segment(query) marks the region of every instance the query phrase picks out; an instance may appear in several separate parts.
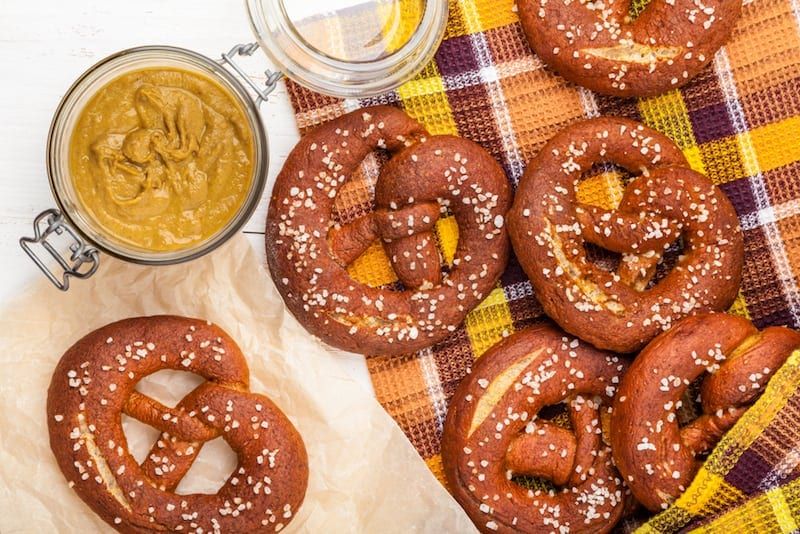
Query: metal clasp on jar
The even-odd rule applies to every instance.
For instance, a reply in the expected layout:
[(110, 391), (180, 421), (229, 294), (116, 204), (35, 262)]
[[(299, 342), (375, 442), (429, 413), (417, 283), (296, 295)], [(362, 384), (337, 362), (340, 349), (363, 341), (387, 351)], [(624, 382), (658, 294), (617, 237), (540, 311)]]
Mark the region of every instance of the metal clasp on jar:
[[(55, 209), (49, 209), (39, 214), (34, 221), (34, 237), (21, 237), (19, 242), (24, 251), (55, 286), (62, 291), (69, 290), (69, 277), (85, 279), (93, 275), (99, 266), (99, 251), (85, 242), (71, 226), (66, 222), (62, 213)], [(69, 249), (71, 253), (67, 258), (59, 252), (48, 239), (54, 235), (60, 236), (66, 234), (70, 239)], [(39, 244), (46, 250), (50, 257), (56, 260), (62, 271), (58, 273), (51, 270), (44, 259), (37, 254), (32, 245)]]
[(255, 102), (258, 107), (268, 99), (269, 95), (276, 89), (278, 83), (283, 77), (283, 73), (279, 72), (274, 72), (268, 69), (264, 71), (266, 77), (266, 81), (263, 87), (253, 80), (235, 60), (236, 56), (251, 56), (259, 47), (259, 43), (254, 42), (246, 44), (238, 44), (231, 48), (229, 52), (223, 53), (220, 63), (228, 66), (234, 70), (240, 77), (255, 93), (257, 97)]

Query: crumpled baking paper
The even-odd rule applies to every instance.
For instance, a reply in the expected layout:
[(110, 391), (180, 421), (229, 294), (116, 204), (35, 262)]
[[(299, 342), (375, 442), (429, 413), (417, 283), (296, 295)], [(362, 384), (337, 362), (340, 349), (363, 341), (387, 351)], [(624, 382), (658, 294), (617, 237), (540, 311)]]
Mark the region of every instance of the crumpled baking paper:
[[(50, 450), (46, 422), (46, 395), (52, 372), (59, 358), (75, 341), (94, 329), (116, 320), (140, 315), (173, 314), (207, 319), (223, 327), (240, 345), (250, 364), (252, 391), (266, 394), (285, 412), (302, 435), (309, 454), (310, 476), (306, 499), (286, 532), (475, 532), (468, 518), (432, 475), (398, 427), (366, 389), (353, 381), (335, 360), (336, 356), (310, 335), (291, 317), (244, 236), (240, 235), (214, 253), (191, 263), (165, 267), (145, 267), (128, 264), (104, 255), (99, 272), (89, 281), (73, 281), (69, 293), (61, 294), (42, 279), (0, 313), (0, 532), (7, 534), (26, 532), (107, 532), (111, 531), (67, 485)], [(235, 457), (220, 437), (206, 446), (177, 492), (216, 491), (235, 465)], [(202, 379), (188, 373), (163, 371), (138, 384), (140, 390), (172, 405)], [(123, 416), (132, 454), (141, 461), (158, 432)]]

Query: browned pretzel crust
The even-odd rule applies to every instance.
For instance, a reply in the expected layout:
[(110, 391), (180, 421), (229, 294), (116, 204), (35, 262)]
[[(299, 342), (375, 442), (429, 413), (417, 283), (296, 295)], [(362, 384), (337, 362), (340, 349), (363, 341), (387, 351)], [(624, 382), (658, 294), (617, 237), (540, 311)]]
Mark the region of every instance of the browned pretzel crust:
[(718, 49), (728, 40), (740, 15), (742, 0), (653, 0), (634, 21), (629, 16), (630, 0), (607, 0), (603, 2), (551, 0), (518, 0), (520, 18), (530, 45), (540, 58), (568, 80), (598, 92), (622, 97), (657, 95), (682, 86), (698, 74), (713, 58)]
[[(291, 422), (268, 398), (248, 391), (248, 366), (237, 344), (222, 329), (203, 321), (171, 316), (133, 318), (113, 323), (88, 334), (66, 352), (56, 368), (48, 391), (47, 412), (51, 448), (68, 483), (95, 512), (119, 532), (277, 532), (292, 520), (304, 498), (308, 477), (308, 461), (303, 441)], [(179, 495), (173, 492), (191, 466), (206, 441), (222, 435), (239, 457), (236, 469), (216, 494)], [(193, 372), (207, 379), (172, 409), (133, 389), (143, 377), (164, 369)], [(129, 452), (121, 424), (122, 413), (152, 425), (163, 432), (141, 467)]]
[[(800, 334), (787, 328), (771, 327), (760, 332), (746, 319), (724, 314), (708, 314), (684, 319), (672, 329), (653, 340), (638, 356), (624, 377), (615, 401), (611, 423), (611, 441), (615, 463), (638, 500), (651, 511), (664, 509), (687, 488), (700, 466), (697, 456), (711, 451), (720, 439), (759, 396), (772, 376), (800, 344)], [(676, 412), (689, 385), (707, 372), (700, 390), (702, 414), (687, 426), (679, 427)]]
[[(617, 357), (584, 344), (551, 326), (540, 325), (515, 334), (494, 347), (478, 360), (470, 375), (463, 380), (451, 401), (442, 439), (442, 456), (445, 474), (452, 493), (482, 532), (523, 532), (609, 532), (623, 515), (626, 489), (612, 464), (610, 447), (605, 443), (601, 422), (609, 416), (610, 404), (627, 363)], [(573, 432), (539, 417), (540, 409), (566, 401)], [(511, 475), (546, 477), (559, 487), (554, 491), (531, 490), (516, 483)]]
[[(705, 177), (689, 169), (678, 147), (666, 137), (635, 122), (618, 118), (602, 118), (579, 122), (556, 135), (530, 164), (519, 185), (514, 204), (508, 216), (510, 236), (516, 253), (546, 313), (569, 332), (601, 348), (626, 353), (637, 350), (680, 318), (694, 313), (725, 310), (733, 303), (740, 285), (743, 262), (743, 240), (735, 210), (725, 195)], [(617, 210), (606, 210), (577, 202), (575, 189), (592, 166), (605, 160), (642, 174), (629, 183)], [(665, 249), (682, 237), (685, 250), (674, 268), (658, 284), (650, 284)], [(586, 242), (624, 255), (617, 273), (607, 271), (587, 259)]]
[[(266, 246), (271, 275), (290, 310), (309, 331), (336, 347), (363, 353), (400, 354), (422, 349), (446, 338), (495, 286), (506, 265), (509, 248), (504, 218), (510, 203), (510, 189), (505, 174), (493, 158), (478, 145), (467, 140), (448, 136), (426, 137), (426, 131), (402, 111), (389, 107), (373, 107), (348, 114), (322, 126), (302, 139), (290, 155), (274, 186), (267, 222)], [(367, 155), (379, 148), (388, 150), (392, 157), (382, 170), (375, 190), (375, 211), (343, 226), (334, 223), (331, 217), (336, 194)], [(370, 288), (351, 279), (345, 268), (380, 238), (405, 289)], [(453, 266), (443, 278), (434, 228), (442, 206), (448, 206), (458, 223), (459, 237)]]

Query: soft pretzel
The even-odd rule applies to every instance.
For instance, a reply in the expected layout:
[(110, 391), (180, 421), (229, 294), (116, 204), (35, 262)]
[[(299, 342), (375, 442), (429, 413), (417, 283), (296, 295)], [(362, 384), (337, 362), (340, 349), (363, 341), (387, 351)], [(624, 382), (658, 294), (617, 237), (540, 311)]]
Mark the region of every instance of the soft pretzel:
[[(800, 334), (787, 328), (771, 327), (759, 332), (747, 319), (724, 314), (706, 314), (685, 319), (673, 328), (654, 339), (638, 356), (623, 379), (614, 405), (611, 423), (611, 441), (615, 463), (638, 500), (650, 510), (655, 511), (665, 508), (687, 488), (700, 466), (698, 456), (708, 453), (758, 397), (769, 380), (795, 349), (800, 348)], [(700, 389), (702, 413), (688, 425), (680, 427), (676, 415), (689, 385), (708, 372)]]
[[(557, 134), (531, 163), (521, 180), (509, 217), (509, 230), (514, 249), (546, 313), (569, 332), (601, 348), (623, 353), (634, 352), (685, 315), (727, 309), (736, 297), (741, 280), (743, 261), (743, 240), (735, 210), (725, 195), (705, 177), (689, 169), (678, 147), (666, 137), (635, 122), (619, 118), (602, 118), (580, 122)], [(576, 190), (585, 173), (594, 165), (608, 160), (640, 175), (629, 183), (617, 210), (607, 210), (577, 202)], [(590, 262), (584, 246), (589, 243), (623, 255), (618, 272), (610, 272)], [(664, 250), (683, 237), (684, 251), (674, 268), (658, 283), (651, 283)]]
[[(610, 449), (606, 443), (601, 424), (607, 417), (618, 382), (627, 367), (623, 360), (582, 343), (551, 326), (541, 325), (516, 333), (491, 349), (478, 360), (470, 375), (463, 380), (451, 401), (442, 439), (442, 457), (448, 484), (455, 497), (482, 532), (608, 532), (621, 517), (625, 507), (625, 491), (622, 480), (613, 468)], [(562, 428), (540, 416), (541, 409), (560, 403), (567, 403), (572, 430)], [(512, 478), (519, 475), (546, 478), (558, 487), (550, 491), (527, 489)]]
[[(268, 398), (248, 391), (248, 366), (237, 344), (219, 328), (204, 321), (170, 316), (132, 318), (105, 326), (83, 337), (64, 354), (55, 371), (48, 391), (47, 410), (51, 448), (68, 483), (99, 516), (120, 532), (277, 532), (292, 520), (303, 500), (308, 480), (308, 461), (303, 441), (289, 420)], [(175, 494), (175, 488), (194, 462), (204, 443), (221, 435), (238, 455), (238, 466), (216, 494)], [(164, 368), (195, 373), (207, 379), (172, 409), (134, 389), (139, 380)], [(141, 466), (128, 450), (120, 414), (127, 414), (163, 432)]]
[(519, 13), (524, 31), (532, 48), (541, 59), (568, 80), (598, 92), (624, 97), (657, 95), (686, 84), (710, 62), (719, 48), (728, 40), (741, 13), (741, 0), (654, 0), (632, 21), (630, 15), (631, 0), (608, 0), (604, 2), (549, 0), (518, 0)]
[[(266, 236), (267, 254), (271, 274), (289, 309), (309, 331), (336, 347), (363, 353), (399, 354), (418, 350), (445, 339), (495, 286), (506, 265), (509, 250), (504, 218), (510, 202), (510, 188), (504, 172), (491, 156), (475, 143), (451, 136), (428, 136), (422, 127), (397, 108), (377, 107), (353, 112), (324, 125), (302, 139), (290, 155), (274, 186), (268, 215)], [(393, 157), (384, 165), (375, 189), (375, 211), (343, 226), (332, 221), (332, 211), (337, 193), (367, 155), (378, 149), (387, 149)], [(404, 287), (400, 290), (370, 287), (352, 280), (345, 268), (377, 240), (381, 240)], [(451, 270), (442, 276), (434, 227), (442, 206), (448, 207), (458, 223), (458, 244)]]

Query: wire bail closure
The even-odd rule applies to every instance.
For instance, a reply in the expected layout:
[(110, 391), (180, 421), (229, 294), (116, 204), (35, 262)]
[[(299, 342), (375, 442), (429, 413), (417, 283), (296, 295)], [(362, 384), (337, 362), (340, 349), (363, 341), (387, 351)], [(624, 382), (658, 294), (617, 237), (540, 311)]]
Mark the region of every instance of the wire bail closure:
[[(66, 221), (62, 213), (55, 209), (50, 209), (38, 214), (33, 223), (34, 237), (22, 237), (19, 241), (21, 247), (53, 284), (61, 291), (67, 291), (69, 287), (69, 277), (84, 279), (91, 277), (96, 271), (99, 265), (99, 251), (85, 242), (78, 234)], [(69, 247), (71, 253), (68, 258), (58, 252), (48, 240), (51, 235), (62, 235), (66, 232), (72, 241)], [(62, 270), (61, 276), (51, 270), (44, 261), (31, 247), (35, 244), (40, 244), (59, 265)]]
[(229, 52), (222, 54), (222, 62), (231, 67), (248, 85), (257, 94), (256, 105), (259, 106), (268, 99), (269, 95), (276, 89), (278, 83), (283, 77), (283, 73), (279, 72), (274, 72), (268, 69), (264, 71), (267, 78), (263, 87), (253, 80), (235, 60), (236, 56), (251, 56), (259, 47), (259, 43), (253, 42), (246, 44), (238, 44), (231, 48)]

